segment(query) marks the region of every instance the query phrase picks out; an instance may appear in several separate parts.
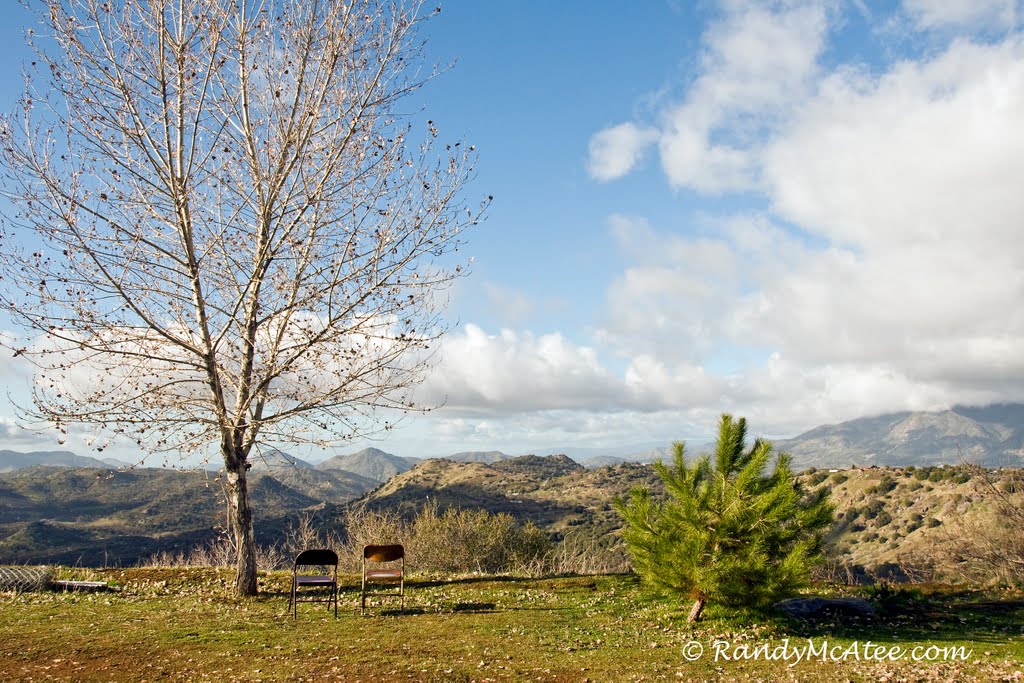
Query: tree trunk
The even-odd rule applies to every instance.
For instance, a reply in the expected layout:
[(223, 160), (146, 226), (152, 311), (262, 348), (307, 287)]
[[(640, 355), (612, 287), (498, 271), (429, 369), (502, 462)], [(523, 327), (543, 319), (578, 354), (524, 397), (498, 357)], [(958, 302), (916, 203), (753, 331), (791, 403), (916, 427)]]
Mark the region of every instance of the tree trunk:
[(693, 623), (699, 619), (705, 606), (705, 599), (702, 597), (696, 599), (690, 611), (687, 621), (689, 623)]
[(249, 506), (245, 464), (236, 472), (227, 471), (227, 484), (228, 500), (231, 517), (231, 529), (234, 539), (237, 555), (235, 586), (236, 593), (241, 596), (253, 596), (257, 594), (257, 568), (251, 508)]

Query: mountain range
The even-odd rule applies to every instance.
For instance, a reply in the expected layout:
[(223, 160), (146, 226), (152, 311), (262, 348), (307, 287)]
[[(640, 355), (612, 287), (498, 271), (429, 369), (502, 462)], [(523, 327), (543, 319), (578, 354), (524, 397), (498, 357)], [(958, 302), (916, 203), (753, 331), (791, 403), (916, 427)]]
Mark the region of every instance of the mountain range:
[[(773, 440), (776, 450), (790, 453), (797, 468), (841, 468), (865, 465), (894, 466), (953, 464), (965, 461), (989, 467), (1015, 467), (1024, 465), (1024, 404), (1014, 403), (980, 407), (956, 406), (948, 410), (927, 412), (899, 412), (860, 418), (836, 424), (819, 426), (792, 438)], [(251, 457), (254, 470), (284, 476), (286, 472), (312, 480), (317, 478), (313, 472), (324, 473), (323, 481), (341, 477), (343, 489), (368, 489), (410, 469), (424, 460), (417, 458), (397, 456), (376, 448), (367, 448), (351, 454), (335, 456), (315, 464), (273, 448), (268, 448)], [(612, 449), (569, 448), (541, 450), (541, 454), (563, 454), (587, 467), (598, 467), (626, 462), (651, 462), (669, 457), (670, 445), (647, 445)], [(126, 463), (80, 456), (68, 451), (54, 451), (23, 453), (0, 449), (0, 473), (38, 465), (70, 467), (123, 467)], [(450, 461), (492, 464), (514, 457), (500, 451), (467, 451), (445, 456)], [(688, 445), (687, 453), (695, 455), (713, 448), (713, 444)]]
[[(661, 484), (650, 467), (605, 455), (584, 465), (565, 455), (513, 457), (498, 451), (458, 453), (449, 458), (424, 460), (403, 458), (371, 448), (314, 464), (270, 448), (253, 458), (250, 486), (260, 542), (276, 542), (301, 514), (315, 512), (323, 519), (336, 519), (345, 505), (355, 500), (369, 507), (413, 513), (428, 498), (442, 507), (476, 507), (534, 522), (557, 536), (578, 532), (611, 544), (618, 521), (610, 501), (639, 484), (656, 491)], [(136, 467), (123, 468), (65, 451), (25, 453), (0, 450), (0, 562), (53, 562), (95, 564), (136, 562), (160, 550), (183, 549), (213, 537), (224, 524), (224, 499), (219, 474), (203, 470), (191, 471)], [(851, 490), (849, 505), (865, 507), (867, 491), (890, 466), (908, 475), (916, 467), (967, 461), (991, 467), (1020, 467), (1024, 453), (1024, 404), (1007, 404), (982, 408), (958, 407), (946, 411), (896, 413), (819, 427), (794, 438), (776, 442), (777, 449), (792, 453), (797, 468), (834, 469), (868, 465), (837, 490)], [(909, 488), (900, 496), (908, 510), (921, 497)], [(932, 507), (945, 510), (944, 493), (937, 489)], [(636, 456), (647, 461), (668, 451), (650, 450)], [(969, 501), (973, 493), (965, 490), (955, 492)], [(916, 516), (939, 513), (913, 508)]]
[(956, 406), (948, 410), (931, 412), (901, 412), (857, 419), (834, 425), (817, 427), (794, 438), (775, 441), (777, 449), (790, 453), (797, 467), (847, 467), (861, 465), (905, 466), (968, 462), (988, 467), (1019, 467), (1024, 465), (1024, 404), (997, 404), (983, 407)]
[(0, 473), (13, 471), (19, 469), (41, 465), (68, 467), (128, 467), (129, 464), (112, 458), (100, 459), (85, 456), (81, 456), (69, 451), (39, 451), (27, 453), (8, 450), (0, 450)]

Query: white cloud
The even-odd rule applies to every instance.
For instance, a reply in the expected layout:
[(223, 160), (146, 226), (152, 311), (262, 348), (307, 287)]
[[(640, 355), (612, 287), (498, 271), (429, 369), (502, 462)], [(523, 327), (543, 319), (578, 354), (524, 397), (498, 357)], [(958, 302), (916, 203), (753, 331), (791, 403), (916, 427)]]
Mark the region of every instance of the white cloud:
[(671, 185), (691, 187), (706, 192), (748, 189), (757, 185), (756, 160), (760, 137), (764, 130), (773, 128), (797, 96), (808, 89), (817, 70), (817, 58), (823, 46), (827, 22), (826, 7), (817, 3), (798, 3), (781, 7), (737, 2), (722, 21), (708, 30), (701, 72), (683, 103), (666, 113), (659, 142), (663, 169)]
[(592, 177), (601, 181), (614, 180), (630, 172), (642, 158), (645, 151), (657, 138), (657, 132), (649, 128), (642, 128), (632, 123), (624, 123), (604, 129), (593, 136), (589, 143), (588, 170)]
[(742, 316), (799, 360), (880, 363), (900, 368), (918, 382), (947, 382), (968, 392), (996, 375), (1024, 380), (1024, 365), (1012, 349), (1024, 342), (1024, 265), (1020, 260), (1024, 237), (1018, 226), (1024, 207), (1024, 169), (1018, 164), (1024, 153), (1024, 48), (1019, 41), (987, 46), (958, 42), (928, 63), (903, 63), (875, 81), (848, 72), (832, 76), (767, 155), (766, 174), (778, 214), (838, 246), (819, 250), (809, 262), (796, 262), (763, 283), (756, 297), (749, 297)]
[(656, 141), (663, 170), (673, 187), (690, 187), (709, 194), (757, 187), (757, 161), (761, 135), (784, 118), (796, 95), (806, 91), (813, 82), (828, 25), (828, 7), (816, 2), (770, 3), (731, 3), (722, 18), (707, 31), (698, 74), (683, 101), (663, 112), (657, 123), (641, 125), (629, 122), (597, 132), (590, 140), (589, 171), (596, 180), (613, 180), (631, 171), (647, 146)]
[(1005, 28), (1011, 28), (1017, 24), (1019, 13), (1019, 0), (903, 0), (904, 8), (913, 18), (919, 27), (924, 29), (958, 27), (974, 27), (990, 25)]
[(902, 63), (876, 81), (852, 72), (840, 72), (823, 81), (819, 95), (806, 103), (787, 131), (772, 143), (766, 155), (765, 178), (777, 210), (782, 216), (830, 240), (867, 249), (926, 244), (1002, 250), (1003, 241), (1020, 234), (1011, 218), (1024, 208), (1024, 193), (1020, 193), (1020, 158), (1024, 148), (1024, 46), (1016, 40), (991, 47), (959, 42), (929, 63)]
[(53, 439), (46, 439), (35, 432), (24, 429), (16, 419), (5, 416), (0, 416), (0, 448), (15, 450), (21, 448), (29, 448), (36, 449), (48, 446), (52, 447), (55, 442)]
[(476, 325), (468, 324), (459, 331), (448, 334), (443, 341), (442, 359), (417, 394), (420, 401), (428, 404), (445, 402), (445, 412), (479, 414), (560, 409), (602, 410), (622, 405), (624, 386), (599, 360), (596, 349), (574, 344), (558, 333), (536, 336), (531, 333), (502, 330), (500, 334), (489, 334)]

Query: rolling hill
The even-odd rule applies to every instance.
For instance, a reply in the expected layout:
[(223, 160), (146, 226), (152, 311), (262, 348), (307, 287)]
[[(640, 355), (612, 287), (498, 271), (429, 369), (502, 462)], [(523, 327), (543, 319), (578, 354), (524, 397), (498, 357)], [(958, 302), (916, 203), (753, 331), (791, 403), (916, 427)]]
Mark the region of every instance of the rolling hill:
[(487, 464), (492, 464), (512, 457), (500, 451), (466, 451), (453, 454), (444, 458), (445, 459), (457, 462), (471, 462)]
[[(946, 530), (966, 519), (987, 525), (991, 511), (984, 497), (958, 467), (928, 467), (933, 463), (955, 463), (961, 457), (991, 466), (1019, 465), (1024, 451), (1024, 405), (1011, 404), (925, 413), (896, 413), (819, 427), (795, 438), (776, 442), (777, 449), (792, 452), (797, 466), (823, 468), (803, 475), (809, 485), (831, 486), (840, 518), (831, 538), (833, 556), (853, 565), (876, 567), (908, 562), (907, 557), (941, 548)], [(597, 547), (612, 548), (618, 543), (618, 517), (610, 503), (638, 484), (660, 492), (660, 483), (651, 468), (633, 461), (586, 468), (565, 455), (509, 457), (499, 452), (461, 454), (465, 460), (400, 458), (374, 448), (313, 465), (280, 451), (269, 450), (254, 462), (250, 483), (260, 543), (273, 542), (304, 512), (322, 509), (328, 519), (350, 501), (412, 515), (428, 499), (446, 507), (479, 508), (534, 522), (558, 539), (571, 534), (592, 540)], [(219, 479), (214, 473), (140, 468), (117, 470), (67, 452), (24, 454), (0, 450), (0, 464), (18, 468), (0, 474), (0, 562), (64, 562), (88, 564), (131, 564), (159, 550), (183, 549), (211, 537), (224, 522), (224, 501)], [(75, 468), (80, 461), (95, 466)]]
[(26, 453), (8, 450), (0, 450), (0, 473), (13, 471), (29, 467), (42, 466), (67, 467), (93, 467), (100, 468), (109, 467), (106, 462), (92, 457), (80, 456), (69, 451), (35, 451)]
[(791, 439), (775, 440), (776, 447), (791, 454), (797, 467), (847, 467), (861, 465), (895, 466), (952, 464), (965, 461), (989, 467), (1019, 467), (1024, 465), (1024, 404), (999, 404), (985, 407), (957, 406), (949, 410), (934, 412), (903, 412), (857, 419), (834, 425), (820, 426)]
[[(135, 563), (159, 550), (184, 550), (214, 537), (217, 528), (225, 526), (223, 494), (219, 477), (206, 471), (184, 471), (143, 468), (128, 470), (36, 466), (0, 475), (0, 563), (40, 563), (55, 562), (91, 565), (122, 565)], [(301, 511), (323, 505), (324, 498), (310, 496), (267, 475), (252, 473), (249, 484), (259, 543), (276, 541)]]
[(376, 448), (366, 448), (353, 454), (335, 456), (317, 464), (316, 469), (326, 472), (342, 471), (352, 473), (369, 480), (379, 483), (383, 482), (398, 474), (406, 471), (421, 460), (413, 458), (406, 458), (390, 454)]
[[(963, 531), (965, 522), (975, 529), (1001, 524), (992, 506), (992, 489), (978, 472), (960, 464), (904, 468), (872, 467), (843, 470), (808, 470), (799, 476), (806, 489), (829, 487), (836, 510), (836, 522), (826, 540), (829, 563), (859, 576), (867, 574), (899, 579), (934, 569), (949, 554), (944, 551)], [(588, 470), (565, 456), (525, 456), (489, 464), (431, 460), (397, 477), (367, 495), (360, 503), (377, 509), (400, 510), (411, 517), (428, 498), (441, 508), (459, 507), (511, 514), (523, 523), (529, 521), (561, 538), (572, 534), (597, 548), (625, 555), (619, 541), (620, 519), (611, 502), (638, 485), (649, 489), (657, 496), (664, 495), (664, 488), (651, 467), (636, 463), (625, 463)], [(996, 487), (1019, 486), (1019, 470), (988, 471)]]

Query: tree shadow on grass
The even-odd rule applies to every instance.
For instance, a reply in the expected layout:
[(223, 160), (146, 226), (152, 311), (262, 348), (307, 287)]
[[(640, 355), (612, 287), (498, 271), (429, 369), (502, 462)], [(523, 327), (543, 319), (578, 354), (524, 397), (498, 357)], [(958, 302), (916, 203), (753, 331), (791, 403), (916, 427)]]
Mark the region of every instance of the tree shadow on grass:
[(981, 643), (1005, 644), (1012, 638), (1021, 638), (1021, 623), (1024, 623), (1024, 599), (979, 599), (958, 593), (920, 598), (911, 598), (875, 605), (879, 612), (870, 617), (836, 613), (824, 613), (813, 619), (804, 619), (778, 614), (769, 617), (778, 627), (793, 636), (812, 638), (834, 637), (891, 642), (896, 641), (969, 641)]

